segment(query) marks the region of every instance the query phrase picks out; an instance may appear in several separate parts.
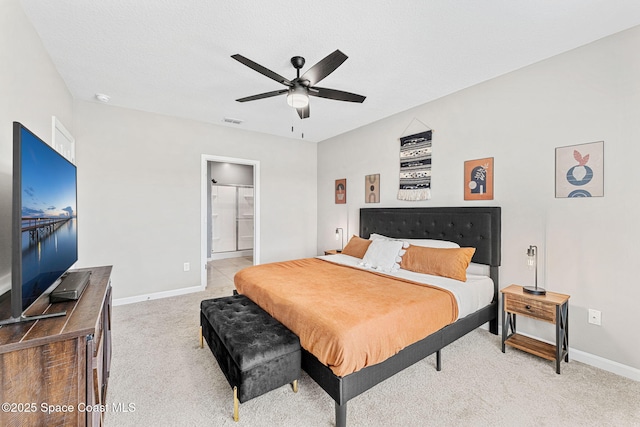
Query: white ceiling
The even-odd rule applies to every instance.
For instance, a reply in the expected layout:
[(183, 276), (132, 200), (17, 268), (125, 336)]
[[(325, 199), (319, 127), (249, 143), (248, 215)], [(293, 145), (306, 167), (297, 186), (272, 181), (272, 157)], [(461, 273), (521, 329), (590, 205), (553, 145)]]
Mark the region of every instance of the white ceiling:
[[(74, 98), (96, 102), (95, 93), (110, 95), (110, 105), (164, 114), (287, 137), (321, 141), (470, 86), (640, 24), (640, 1), (636, 0), (385, 0), (250, 1), (246, 0), (20, 0), (23, 7)], [(311, 97), (309, 119), (301, 120), (282, 96), (245, 103), (235, 102), (237, 98), (285, 88), (229, 57), (238, 53), (292, 80), (296, 75), (289, 58), (299, 54), (307, 59), (302, 72), (338, 48), (350, 58), (318, 85), (368, 96), (363, 105)], [(225, 117), (244, 120), (239, 126), (223, 123)]]

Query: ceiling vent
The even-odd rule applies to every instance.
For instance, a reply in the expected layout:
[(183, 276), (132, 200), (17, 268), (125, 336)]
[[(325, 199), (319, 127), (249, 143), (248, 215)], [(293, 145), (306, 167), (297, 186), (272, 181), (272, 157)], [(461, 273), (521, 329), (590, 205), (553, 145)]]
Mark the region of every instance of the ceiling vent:
[(223, 117), (223, 122), (237, 125), (241, 124), (243, 121), (243, 120), (232, 118), (225, 117), (224, 119)]

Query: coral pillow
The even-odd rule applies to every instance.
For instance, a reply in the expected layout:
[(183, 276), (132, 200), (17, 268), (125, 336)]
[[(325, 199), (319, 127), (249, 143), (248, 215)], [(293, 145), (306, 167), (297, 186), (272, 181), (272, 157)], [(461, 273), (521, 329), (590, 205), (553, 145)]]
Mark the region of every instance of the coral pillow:
[(342, 254), (348, 255), (362, 259), (371, 243), (371, 240), (361, 238), (357, 236), (353, 235), (352, 237), (342, 251)]
[(400, 266), (403, 269), (421, 273), (451, 278), (465, 282), (466, 280), (466, 270), (475, 252), (475, 248), (433, 248), (410, 245), (403, 256)]

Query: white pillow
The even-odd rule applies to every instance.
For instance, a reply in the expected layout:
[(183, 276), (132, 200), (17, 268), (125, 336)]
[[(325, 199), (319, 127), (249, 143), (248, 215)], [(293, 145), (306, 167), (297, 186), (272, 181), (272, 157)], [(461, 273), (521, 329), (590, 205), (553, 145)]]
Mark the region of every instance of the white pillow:
[(374, 233), (372, 233), (369, 238), (369, 240), (380, 240), (395, 241), (399, 241), (403, 243), (402, 247), (406, 249), (407, 248), (409, 247), (409, 243), (407, 241), (400, 239), (392, 238), (382, 235)]
[[(377, 240), (381, 239), (390, 240), (402, 240), (402, 241), (415, 246), (420, 246), (434, 248), (460, 248), (459, 244), (450, 241), (433, 239), (397, 239), (374, 233), (372, 233), (369, 238), (371, 240)], [(403, 245), (404, 248), (408, 247), (408, 245)]]
[(397, 240), (386, 236), (374, 233), (370, 234), (369, 240)]
[(394, 272), (399, 270), (399, 263), (404, 252), (403, 248), (403, 242), (398, 240), (373, 239), (359, 265), (381, 271), (386, 272)]
[(430, 239), (403, 239), (411, 245), (418, 246), (434, 248), (460, 248), (460, 245), (454, 242), (442, 240)]
[(467, 275), (471, 274), (472, 275), (489, 276), (490, 274), (490, 269), (488, 265), (480, 264), (471, 262), (468, 267), (466, 271)]

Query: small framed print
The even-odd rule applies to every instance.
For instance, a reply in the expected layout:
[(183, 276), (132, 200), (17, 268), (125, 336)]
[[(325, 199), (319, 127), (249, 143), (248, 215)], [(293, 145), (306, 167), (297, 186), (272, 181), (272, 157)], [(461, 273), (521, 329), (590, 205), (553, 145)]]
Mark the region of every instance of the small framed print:
[(373, 174), (371, 175), (365, 175), (365, 203), (380, 203), (380, 174)]
[(494, 158), (488, 158), (466, 161), (464, 162), (464, 200), (493, 200), (494, 194), (493, 188), (494, 172)]
[(338, 204), (346, 204), (346, 179), (339, 179), (335, 181), (335, 203)]
[(556, 165), (555, 170), (555, 198), (592, 197), (604, 197), (603, 156), (604, 141), (555, 148)]

